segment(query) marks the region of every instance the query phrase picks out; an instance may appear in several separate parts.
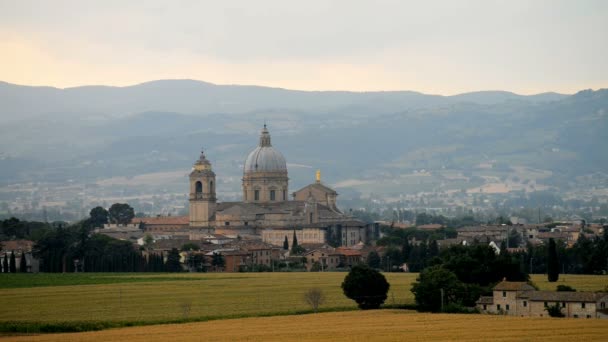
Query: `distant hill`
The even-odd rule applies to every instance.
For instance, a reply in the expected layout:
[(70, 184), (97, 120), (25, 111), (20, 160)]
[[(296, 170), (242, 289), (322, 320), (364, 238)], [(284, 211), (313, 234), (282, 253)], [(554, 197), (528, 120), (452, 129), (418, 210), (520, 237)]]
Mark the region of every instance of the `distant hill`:
[[(429, 95), (413, 92), (310, 92), (252, 86), (215, 85), (192, 80), (164, 80), (127, 87), (92, 86), (63, 89), (47, 87), (28, 87), (0, 82), (0, 181), (5, 185), (14, 182), (49, 180), (64, 181), (70, 179), (89, 181), (94, 179), (173, 170), (188, 170), (203, 145), (218, 174), (237, 190), (243, 161), (248, 152), (256, 146), (259, 130), (264, 120), (268, 122), (275, 146), (283, 152), (289, 162), (293, 189), (312, 180), (314, 168), (323, 168), (323, 177), (329, 184), (349, 180), (354, 184), (394, 179), (424, 170), (435, 174), (428, 188), (436, 190), (448, 186), (467, 188), (441, 173), (468, 174), (489, 168), (476, 182), (489, 182), (491, 177), (505, 179), (517, 168), (532, 168), (543, 174), (548, 185), (558, 188), (580, 176), (607, 171), (608, 164), (608, 90), (587, 90), (571, 95), (548, 93), (526, 96), (500, 91), (477, 92), (450, 96)], [(395, 193), (420, 190), (424, 178), (412, 182), (388, 186), (386, 191)]]
[(97, 118), (101, 116), (118, 117), (149, 111), (169, 111), (190, 114), (235, 113), (244, 113), (258, 110), (279, 109), (297, 110), (311, 114), (318, 114), (351, 108), (356, 111), (369, 110), (379, 113), (388, 113), (407, 109), (443, 105), (464, 102), (483, 104), (494, 104), (512, 100), (535, 102), (555, 101), (567, 96), (553, 93), (525, 96), (507, 92), (479, 92), (450, 96), (428, 95), (410, 91), (369, 92), (321, 91), (298, 91), (276, 88), (234, 85), (218, 85), (194, 80), (159, 80), (126, 87), (88, 86), (61, 89), (50, 87), (39, 87), (21, 86), (0, 82), (0, 101), (3, 105), (0, 111), (0, 122), (4, 122), (41, 116), (82, 117)]

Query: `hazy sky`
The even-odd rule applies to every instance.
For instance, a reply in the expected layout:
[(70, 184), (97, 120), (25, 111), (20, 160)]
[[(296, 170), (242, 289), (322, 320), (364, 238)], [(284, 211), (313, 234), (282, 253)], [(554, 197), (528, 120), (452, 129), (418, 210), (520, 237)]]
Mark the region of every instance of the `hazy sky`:
[(608, 87), (608, 1), (531, 1), (447, 1), (332, 1), (328, 0), (278, 1), (125, 1), (48, 1), (0, 0), (0, 80), (21, 84), (65, 87), (90, 84), (127, 85), (164, 78), (190, 78), (222, 84), (252, 84), (311, 90), (415, 90), (428, 93), (451, 94), (477, 90), (509, 90), (525, 94), (549, 91), (571, 93), (581, 89)]

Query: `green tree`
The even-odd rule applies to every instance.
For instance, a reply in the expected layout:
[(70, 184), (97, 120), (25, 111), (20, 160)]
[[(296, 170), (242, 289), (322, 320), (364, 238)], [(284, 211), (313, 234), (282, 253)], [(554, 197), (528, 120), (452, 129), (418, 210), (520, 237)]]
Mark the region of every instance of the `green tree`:
[(4, 273), (8, 273), (9, 271), (9, 263), (7, 253), (4, 254), (3, 265), (3, 271)]
[(219, 253), (215, 253), (214, 251), (212, 258), (212, 266), (217, 270), (222, 268), (225, 267), (225, 260), (223, 256)]
[(556, 291), (561, 292), (576, 292), (576, 289), (570, 286), (566, 285), (557, 285), (556, 290)]
[(168, 272), (179, 272), (182, 270), (180, 260), (180, 256), (179, 252), (177, 248), (172, 248), (170, 252), (169, 252), (167, 256), (167, 260), (165, 265)]
[(300, 255), (305, 252), (305, 249), (303, 247), (298, 244), (298, 242), (295, 230), (294, 229), (293, 236), (293, 240), (290, 254), (295, 255)]
[(144, 243), (144, 248), (148, 250), (152, 248), (152, 244), (154, 243), (154, 239), (153, 238), (150, 234), (146, 234), (144, 237), (143, 241)]
[(385, 277), (379, 272), (365, 265), (355, 265), (345, 278), (341, 286), (346, 297), (355, 301), (361, 309), (377, 309), (386, 300), (388, 291), (390, 286)]
[(110, 207), (109, 212), (109, 218), (111, 223), (118, 224), (126, 224), (130, 223), (134, 216), (134, 211), (132, 207), (128, 204), (124, 203), (115, 203)]
[(550, 305), (545, 307), (545, 309), (551, 317), (565, 317), (565, 315), (563, 314), (559, 305), (559, 303), (555, 303), (554, 305)]
[(289, 250), (289, 245), (287, 236), (285, 234), (285, 238), (283, 244), (283, 249), (285, 250)]
[(411, 290), (415, 297), (419, 310), (424, 311), (430, 311), (437, 312), (442, 309), (442, 290), (443, 292), (443, 304), (461, 304), (460, 294), (462, 294), (464, 289), (462, 282), (460, 282), (455, 274), (439, 265), (425, 268), (419, 275)]
[(183, 245), (182, 244), (181, 251), (196, 251), (200, 250), (200, 246), (198, 244), (194, 243), (187, 243)]
[(371, 251), (370, 251), (367, 257), (367, 265), (371, 268), (376, 269), (380, 268), (381, 264), (381, 259), (378, 253), (374, 250), (373, 250)]
[(102, 227), (103, 227), (103, 225), (108, 223), (109, 213), (106, 209), (100, 206), (98, 206), (90, 210), (89, 217), (89, 224), (91, 228)]
[(9, 268), (11, 273), (16, 273), (17, 271), (16, 264), (16, 260), (14, 251), (11, 251), (11, 254)]
[(553, 238), (549, 239), (549, 244), (547, 258), (547, 273), (549, 282), (556, 282), (559, 277), (559, 263), (557, 254), (557, 250), (555, 242)]
[(23, 251), (21, 254), (19, 270), (22, 273), (26, 273), (27, 271), (26, 255)]

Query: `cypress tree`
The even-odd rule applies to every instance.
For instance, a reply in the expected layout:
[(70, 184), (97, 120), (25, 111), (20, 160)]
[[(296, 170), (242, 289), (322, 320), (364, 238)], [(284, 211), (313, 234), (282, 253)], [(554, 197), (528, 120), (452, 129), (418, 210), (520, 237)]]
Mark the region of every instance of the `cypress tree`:
[(292, 250), (298, 246), (298, 242), (295, 230), (294, 230), (293, 234), (292, 249)]
[(15, 273), (17, 272), (16, 267), (16, 261), (14, 251), (11, 251), (10, 264), (10, 271), (11, 273)]
[(283, 249), (285, 250), (289, 250), (289, 245), (287, 236), (285, 234), (285, 238), (283, 244)]
[(26, 273), (27, 271), (26, 255), (23, 251), (21, 254), (19, 270), (22, 273)]
[(547, 273), (549, 282), (556, 282), (559, 277), (559, 263), (557, 253), (557, 249), (555, 241), (551, 238), (549, 239), (549, 243), (547, 261)]
[(8, 273), (9, 271), (9, 266), (7, 254), (5, 252), (4, 256), (3, 265), (3, 271), (4, 273)]

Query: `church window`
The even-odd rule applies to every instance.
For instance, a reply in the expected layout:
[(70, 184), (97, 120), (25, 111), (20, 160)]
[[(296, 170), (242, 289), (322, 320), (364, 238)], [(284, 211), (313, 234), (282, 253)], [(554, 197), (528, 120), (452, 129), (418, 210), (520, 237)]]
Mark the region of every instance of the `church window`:
[(246, 226), (248, 226), (248, 221), (245, 221), (244, 224)]
[(259, 190), (254, 190), (254, 199), (255, 201), (259, 201)]
[(203, 182), (198, 181), (195, 184), (195, 192), (198, 194), (202, 193), (202, 188), (203, 190), (202, 183)]
[(212, 194), (214, 192), (214, 188), (213, 181), (210, 181), (209, 186), (209, 190)]
[(313, 223), (313, 213), (309, 213), (309, 223)]
[(270, 199), (271, 201), (275, 201), (275, 190), (270, 190)]
[(286, 190), (283, 190), (282, 193), (282, 198), (284, 202), (286, 199)]

